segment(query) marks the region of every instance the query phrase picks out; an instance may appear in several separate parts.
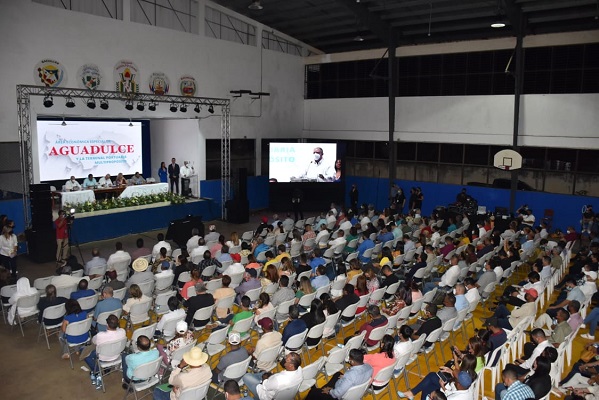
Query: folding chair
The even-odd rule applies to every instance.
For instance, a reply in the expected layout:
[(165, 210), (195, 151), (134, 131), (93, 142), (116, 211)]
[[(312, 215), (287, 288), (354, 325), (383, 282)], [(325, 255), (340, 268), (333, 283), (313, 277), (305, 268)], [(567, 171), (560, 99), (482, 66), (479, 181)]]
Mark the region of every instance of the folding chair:
[(223, 343), (227, 340), (227, 328), (221, 328), (221, 329), (213, 330), (212, 332), (206, 341), (198, 344), (197, 347), (199, 347), (211, 357), (221, 352), (227, 348)]
[(223, 372), (223, 380), (218, 383), (218, 390), (216, 390), (212, 397), (213, 400), (216, 396), (216, 395), (222, 392), (222, 388), (227, 380), (234, 380), (238, 382), (240, 381), (247, 371), (252, 358), (250, 355), (247, 359), (234, 364), (228, 366)]
[[(131, 388), (136, 400), (138, 400), (137, 392), (139, 392), (150, 389), (158, 383), (159, 383), (160, 379), (158, 375), (161, 365), (162, 357), (160, 357), (155, 360), (142, 364), (135, 368), (130, 381), (127, 385), (126, 393), (124, 399), (128, 398)], [(150, 390), (147, 394), (141, 397), (142, 398), (152, 394)]]
[[(127, 343), (127, 339), (125, 336), (124, 338), (114, 341), (99, 344), (96, 349), (96, 362), (98, 373), (100, 374), (102, 390), (105, 393), (104, 377), (115, 371), (120, 369), (122, 362), (121, 354), (125, 348)], [(106, 358), (114, 358), (113, 361), (100, 361), (100, 355)], [(104, 371), (108, 370), (108, 372)]]
[[(326, 319), (325, 322), (319, 323), (321, 324), (316, 325), (309, 329), (306, 338), (303, 345), (306, 351), (308, 357), (308, 361), (311, 362), (310, 352), (309, 351), (320, 346), (322, 340), (324, 328), (326, 323)], [(307, 339), (318, 339), (317, 343), (313, 345), (307, 345)]]
[(138, 337), (142, 335), (152, 339), (156, 330), (157, 323), (154, 323), (147, 326), (139, 328), (133, 331), (132, 336), (130, 342), (130, 348), (131, 352), (138, 352), (136, 342)]
[[(63, 352), (65, 349), (67, 354), (68, 352), (71, 369), (74, 369), (73, 365), (72, 356), (81, 346), (89, 342), (91, 338), (89, 334), (92, 322), (92, 318), (90, 317), (85, 320), (72, 323), (69, 323), (66, 328), (65, 336), (62, 340), (63, 344)], [(67, 340), (66, 335), (73, 336), (75, 337), (84, 334), (88, 332), (88, 337), (84, 341), (72, 343)]]
[(374, 389), (373, 384), (369, 385), (368, 390), (372, 395), (373, 399), (378, 398), (375, 396), (386, 390), (389, 396), (389, 399), (393, 398), (391, 390), (391, 379), (393, 378), (393, 374), (395, 366), (395, 363), (381, 369), (372, 380), (378, 382), (377, 386), (382, 386), (377, 389)]
[(8, 303), (8, 299), (16, 292), (16, 284), (13, 285), (9, 285), (5, 286), (0, 289), (0, 295), (2, 299), (6, 298), (6, 301), (2, 300), (0, 302), (1, 309), (3, 315), (4, 323), (7, 324), (7, 319), (8, 311), (12, 304)]
[(188, 388), (180, 392), (179, 397), (178, 395), (178, 400), (202, 400), (206, 398), (211, 381), (209, 379), (207, 382), (201, 385), (193, 387)]
[[(66, 314), (65, 304), (60, 304), (58, 305), (52, 306), (45, 309), (42, 316), (42, 322), (39, 329), (37, 342), (39, 342), (39, 338), (43, 335), (46, 341), (48, 350), (50, 350), (49, 340), (49, 336), (56, 335), (58, 336), (61, 330), (60, 329), (62, 325), (62, 318)], [(61, 317), (61, 321), (59, 323), (52, 325), (45, 325), (45, 319), (57, 319)]]
[(302, 393), (312, 388), (311, 387), (316, 385), (316, 379), (319, 372), (323, 367), (327, 359), (325, 356), (322, 356), (314, 362), (302, 368), (302, 375), (303, 379), (301, 384), (298, 389), (298, 393)]
[(341, 397), (341, 400), (361, 400), (363, 397), (370, 384), (371, 380), (369, 379), (364, 382), (364, 383), (350, 387), (346, 393)]
[[(36, 319), (32, 318), (39, 314), (39, 310), (37, 309), (37, 305), (39, 302), (40, 295), (39, 292), (34, 294), (18, 298), (16, 304), (13, 306), (16, 308), (14, 321), (18, 324), (21, 332), (24, 338), (23, 325), (28, 322)], [(27, 312), (23, 312), (18, 309), (22, 309), (31, 308), (35, 306), (34, 310)], [(11, 327), (11, 331), (14, 327), (14, 323)]]

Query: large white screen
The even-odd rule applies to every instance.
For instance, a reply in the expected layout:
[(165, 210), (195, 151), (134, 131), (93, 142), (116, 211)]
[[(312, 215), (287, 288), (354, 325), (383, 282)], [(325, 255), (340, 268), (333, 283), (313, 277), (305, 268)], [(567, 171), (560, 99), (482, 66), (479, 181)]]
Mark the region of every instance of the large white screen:
[[(331, 182), (335, 181), (335, 162), (337, 159), (337, 145), (334, 143), (270, 143), (269, 148), (269, 178), (278, 182), (306, 181), (325, 182)], [(322, 159), (317, 163), (314, 157), (314, 150), (317, 148), (322, 149)]]
[(141, 122), (132, 122), (133, 126), (129, 126), (129, 122), (115, 121), (67, 121), (67, 126), (62, 126), (60, 121), (49, 121), (37, 120), (38, 169), (40, 181), (66, 180), (73, 175), (77, 178), (87, 177), (90, 173), (97, 177), (110, 173), (113, 177), (119, 173), (126, 175), (133, 174), (137, 171), (142, 172), (142, 147)]

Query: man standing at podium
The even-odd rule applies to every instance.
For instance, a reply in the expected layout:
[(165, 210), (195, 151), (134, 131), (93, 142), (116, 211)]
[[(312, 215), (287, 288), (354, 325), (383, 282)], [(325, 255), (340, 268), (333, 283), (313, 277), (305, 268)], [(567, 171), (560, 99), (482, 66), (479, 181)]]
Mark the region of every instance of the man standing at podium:
[(194, 175), (194, 168), (190, 165), (188, 161), (184, 161), (184, 166), (180, 169), (181, 181), (181, 192), (183, 196), (191, 196), (190, 183), (190, 177)]
[[(180, 166), (176, 163), (176, 159), (172, 157), (171, 163), (168, 167), (168, 171), (170, 182), (170, 191), (179, 194), (179, 184)], [(173, 186), (175, 186), (176, 184), (176, 192), (173, 191)]]

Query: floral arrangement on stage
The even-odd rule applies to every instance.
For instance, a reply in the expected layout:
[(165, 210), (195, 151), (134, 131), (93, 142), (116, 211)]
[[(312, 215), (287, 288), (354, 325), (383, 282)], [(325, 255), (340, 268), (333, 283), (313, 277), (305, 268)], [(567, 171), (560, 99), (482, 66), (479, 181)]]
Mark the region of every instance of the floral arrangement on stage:
[(128, 198), (115, 198), (99, 200), (94, 202), (88, 201), (84, 203), (76, 204), (65, 204), (65, 209), (74, 209), (77, 213), (98, 211), (137, 206), (165, 202), (169, 202), (172, 204), (185, 204), (186, 197), (168, 192), (166, 193), (162, 193), (139, 196)]

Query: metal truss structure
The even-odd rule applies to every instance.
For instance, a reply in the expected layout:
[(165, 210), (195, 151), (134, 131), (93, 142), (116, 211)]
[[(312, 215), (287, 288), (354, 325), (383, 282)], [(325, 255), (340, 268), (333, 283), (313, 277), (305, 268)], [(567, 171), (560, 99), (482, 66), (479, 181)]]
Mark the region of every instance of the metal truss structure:
[(128, 93), (112, 91), (80, 89), (74, 88), (49, 87), (28, 85), (17, 85), (18, 125), (20, 148), (21, 171), (23, 186), (23, 205), (25, 226), (30, 227), (30, 216), (28, 211), (29, 188), (33, 181), (33, 163), (31, 121), (31, 96), (73, 99), (84, 99), (84, 101), (97, 101), (104, 102), (111, 100), (130, 102), (133, 106), (141, 102), (146, 105), (153, 104), (166, 103), (180, 107), (180, 105), (217, 107), (221, 107), (221, 217), (226, 220), (226, 210), (225, 203), (229, 200), (230, 190), (230, 99), (222, 98), (195, 97), (168, 95), (158, 95), (143, 93)]

